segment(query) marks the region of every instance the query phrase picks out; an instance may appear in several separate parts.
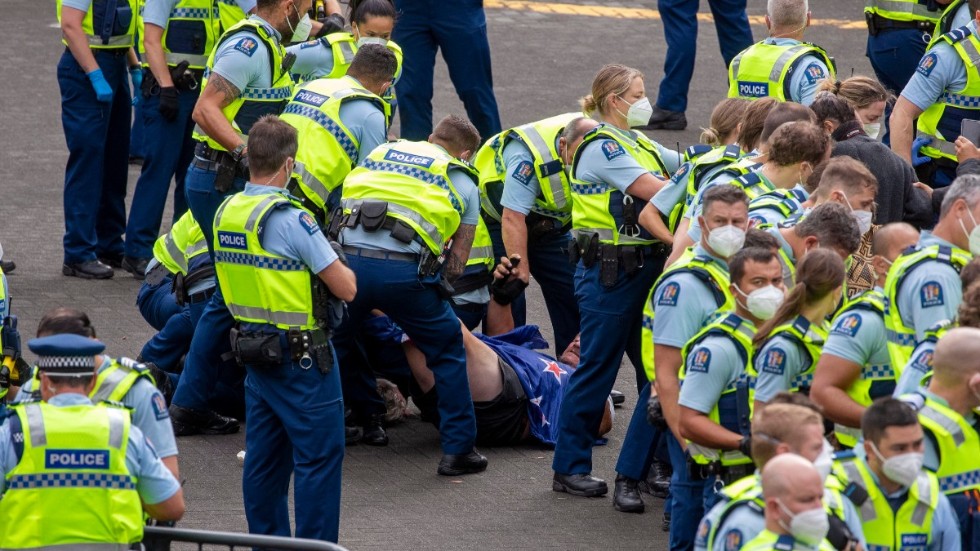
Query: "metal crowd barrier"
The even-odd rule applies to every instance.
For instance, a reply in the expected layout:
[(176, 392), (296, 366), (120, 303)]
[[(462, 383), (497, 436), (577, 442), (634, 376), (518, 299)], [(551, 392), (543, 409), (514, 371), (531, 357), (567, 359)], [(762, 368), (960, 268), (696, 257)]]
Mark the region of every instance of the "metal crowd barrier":
[[(347, 551), (343, 546), (318, 540), (224, 532), (150, 526), (145, 526), (143, 544), (148, 551), (170, 551), (172, 542), (195, 544), (199, 551), (205, 549), (204, 545), (213, 546), (225, 546), (232, 550), (239, 548), (249, 548), (291, 551)], [(179, 548), (187, 548), (190, 546), (179, 546)]]

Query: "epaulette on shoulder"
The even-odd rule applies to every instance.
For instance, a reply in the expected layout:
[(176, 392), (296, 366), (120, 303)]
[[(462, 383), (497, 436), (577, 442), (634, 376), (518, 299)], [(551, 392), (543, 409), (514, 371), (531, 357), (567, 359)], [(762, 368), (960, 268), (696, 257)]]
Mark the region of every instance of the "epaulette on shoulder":
[(961, 41), (969, 37), (972, 32), (968, 26), (965, 26), (952, 30), (942, 35), (942, 38), (952, 43), (956, 43)]

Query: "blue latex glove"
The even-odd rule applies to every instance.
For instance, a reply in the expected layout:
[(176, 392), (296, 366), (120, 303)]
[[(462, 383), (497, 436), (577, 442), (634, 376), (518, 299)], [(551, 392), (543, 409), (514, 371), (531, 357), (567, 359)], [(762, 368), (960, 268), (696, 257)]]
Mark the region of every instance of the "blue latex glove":
[(133, 94), (132, 105), (139, 105), (142, 95), (141, 87), (143, 79), (143, 74), (142, 67), (136, 67), (129, 70), (133, 89)]
[(101, 69), (97, 69), (87, 74), (87, 75), (94, 90), (97, 98), (97, 101), (105, 103), (112, 103), (113, 92), (110, 86), (104, 77)]
[(913, 167), (918, 167), (934, 160), (930, 157), (918, 154), (922, 147), (931, 143), (932, 139), (928, 137), (919, 137), (914, 140), (911, 149), (911, 159)]

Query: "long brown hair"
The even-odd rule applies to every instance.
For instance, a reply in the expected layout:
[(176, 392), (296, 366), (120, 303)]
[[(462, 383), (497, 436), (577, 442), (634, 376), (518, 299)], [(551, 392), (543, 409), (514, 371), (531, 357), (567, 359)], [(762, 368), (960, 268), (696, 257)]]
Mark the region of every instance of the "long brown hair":
[(793, 319), (801, 313), (804, 307), (822, 299), (843, 285), (846, 272), (844, 264), (839, 255), (831, 250), (824, 248), (817, 248), (807, 253), (797, 266), (795, 286), (790, 290), (774, 317), (763, 324), (753, 338), (753, 343), (758, 351), (768, 340), (771, 330)]

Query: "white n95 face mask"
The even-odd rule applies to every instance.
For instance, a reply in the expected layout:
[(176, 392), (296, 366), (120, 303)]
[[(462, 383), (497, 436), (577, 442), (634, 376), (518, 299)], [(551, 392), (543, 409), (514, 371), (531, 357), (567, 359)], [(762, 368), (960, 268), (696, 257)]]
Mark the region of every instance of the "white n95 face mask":
[[(652, 105), (647, 97), (644, 97), (631, 104), (626, 114), (627, 126), (631, 128), (647, 125), (653, 113)], [(620, 97), (623, 101), (627, 101), (624, 98)]]
[(903, 486), (907, 487), (911, 486), (922, 472), (924, 461), (924, 453), (916, 452), (910, 452), (890, 457), (886, 459), (872, 442), (871, 446), (873, 451), (882, 462), (882, 470), (884, 475), (893, 481)]
[(826, 512), (822, 507), (806, 510), (794, 515), (781, 501), (777, 499), (778, 506), (791, 518), (788, 527), (780, 518), (779, 522), (782, 527), (790, 532), (795, 539), (806, 545), (816, 546), (825, 538), (829, 529), (829, 520)]
[(820, 475), (822, 480), (826, 480), (832, 470), (833, 456), (833, 448), (825, 438), (823, 444), (823, 449), (818, 456), (813, 462), (814, 467)]
[(970, 231), (968, 233), (961, 219), (959, 222), (963, 231), (967, 234), (969, 241), (969, 249), (972, 255), (980, 255), (980, 225), (979, 227), (971, 211), (967, 210), (968, 213), (975, 227)]
[(877, 139), (880, 133), (881, 123), (868, 123), (863, 125), (863, 129), (868, 136), (873, 139)]
[(753, 316), (763, 321), (771, 319), (775, 314), (781, 305), (785, 297), (783, 291), (771, 285), (757, 289), (748, 294), (744, 293), (736, 284), (736, 288), (746, 299), (745, 306)]
[[(295, 28), (290, 24), (290, 28), (293, 32), (289, 42), (293, 43), (299, 43), (308, 40), (312, 27), (312, 22), (308, 13), (305, 13), (298, 23), (296, 24)], [(286, 23), (289, 24), (288, 17)]]
[(707, 241), (708, 246), (716, 253), (720, 256), (727, 259), (731, 257), (742, 248), (745, 240), (745, 231), (733, 225), (727, 225), (708, 230)]

